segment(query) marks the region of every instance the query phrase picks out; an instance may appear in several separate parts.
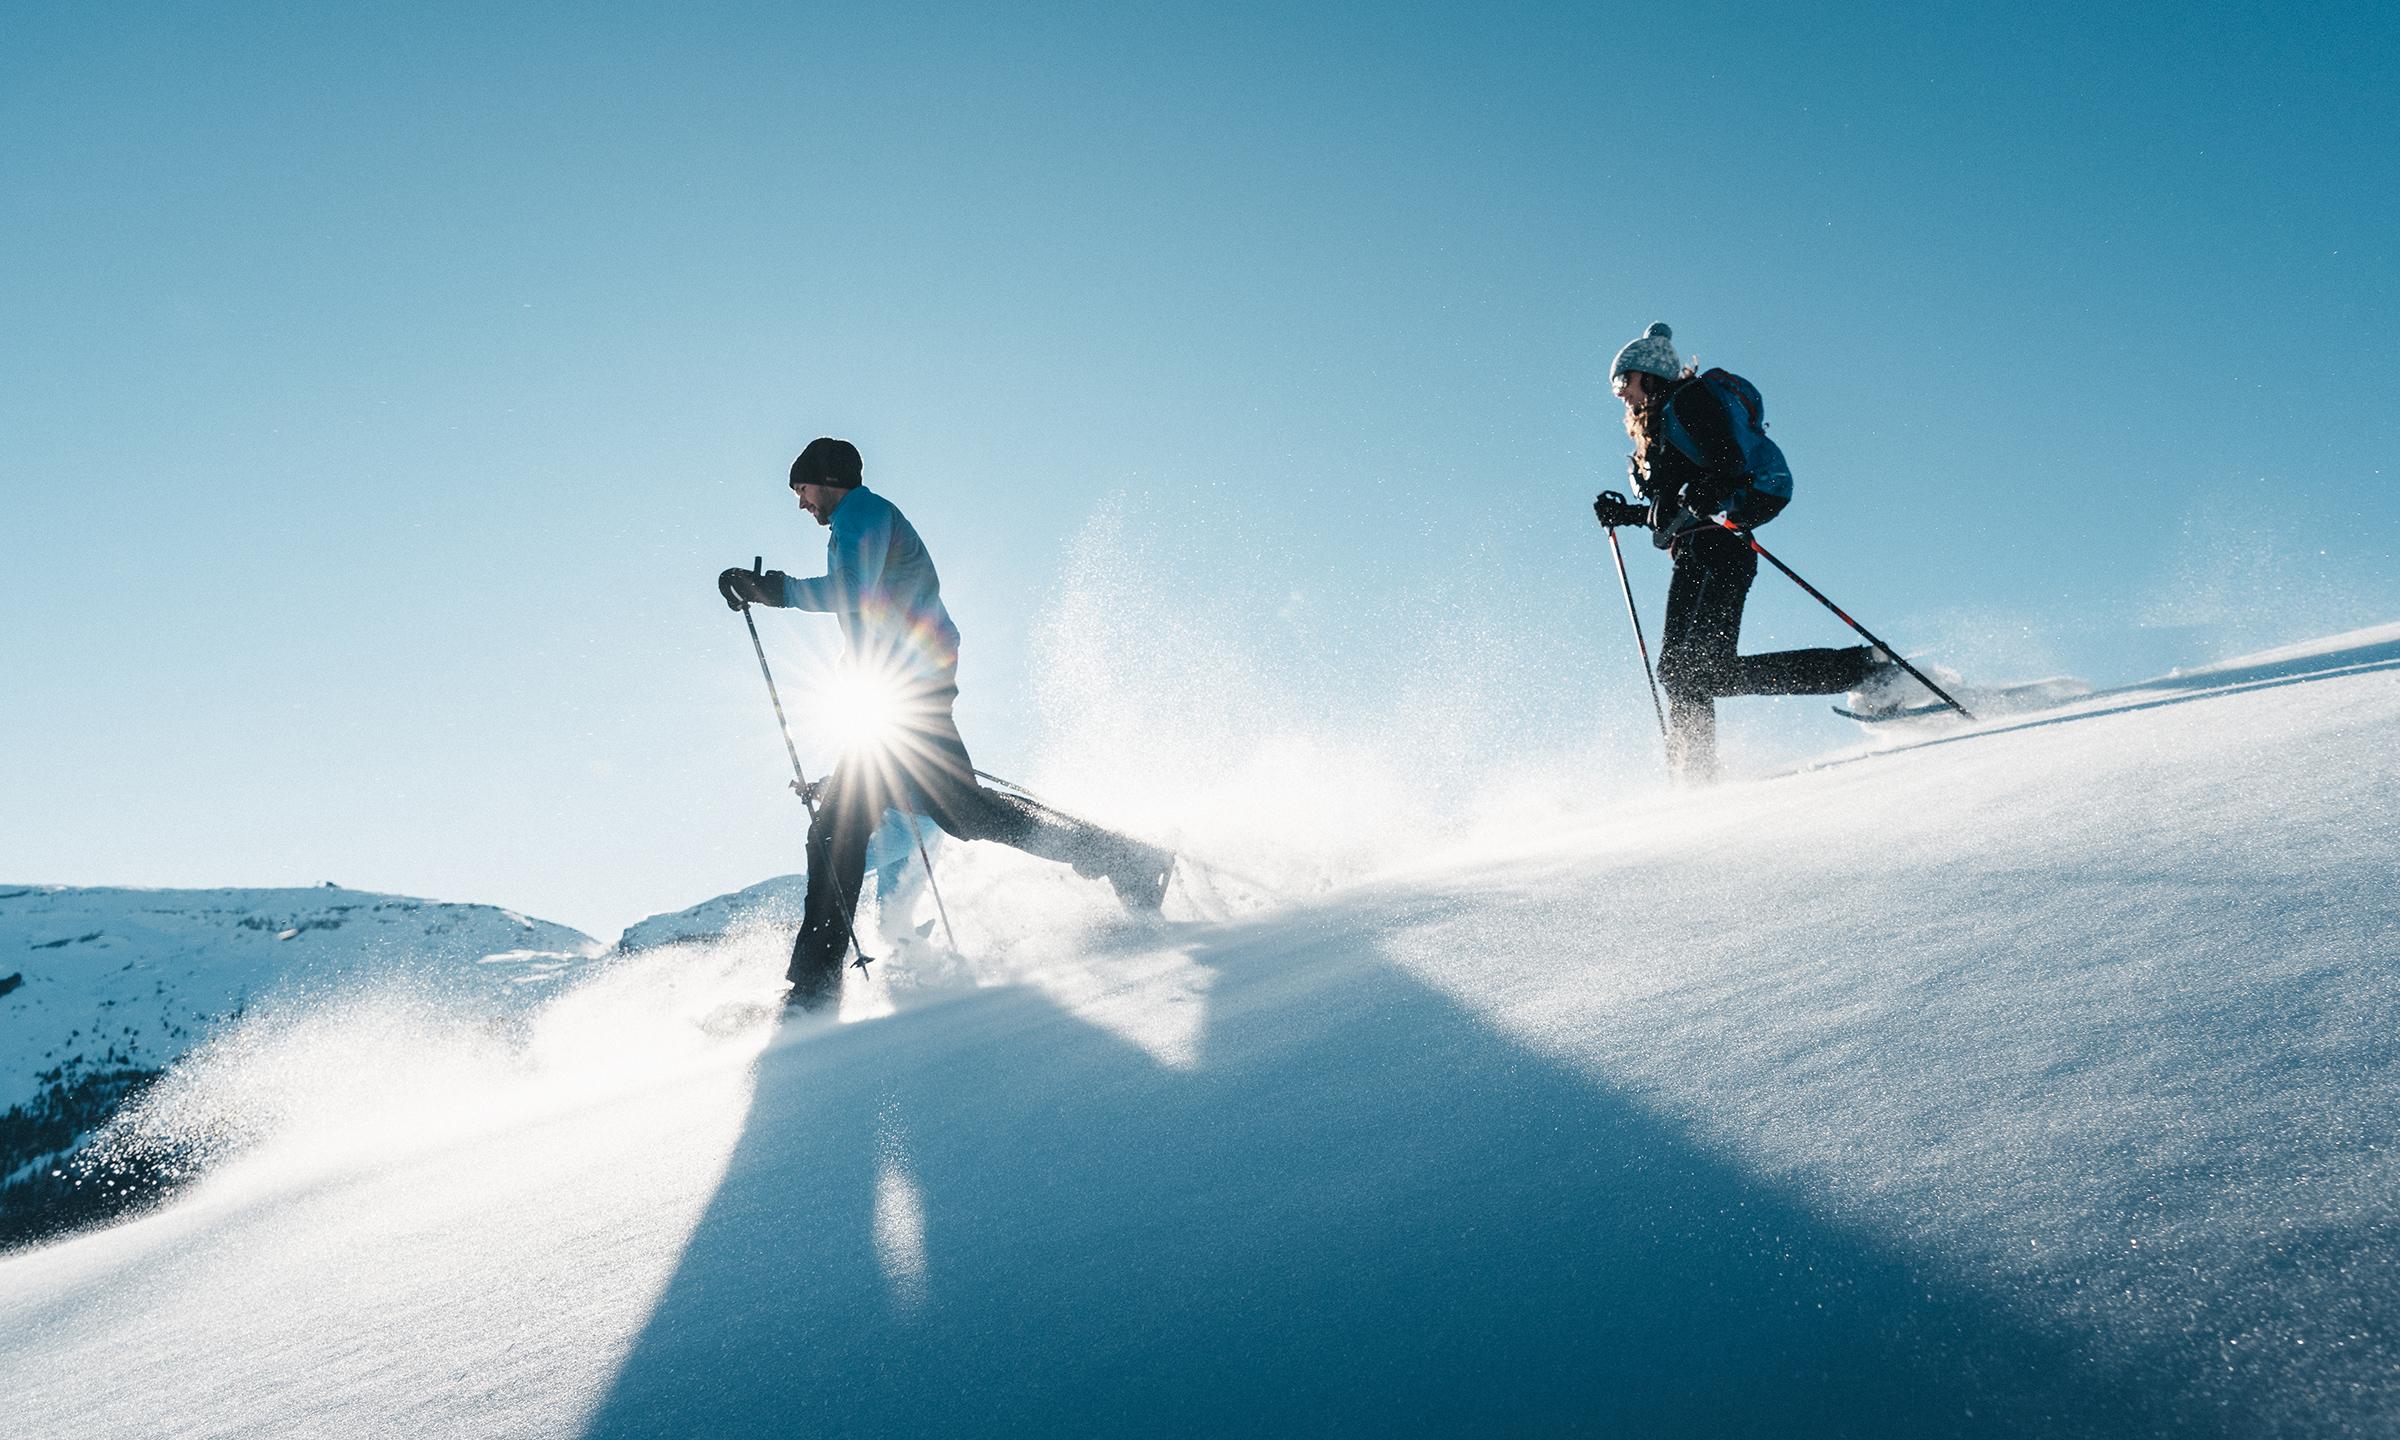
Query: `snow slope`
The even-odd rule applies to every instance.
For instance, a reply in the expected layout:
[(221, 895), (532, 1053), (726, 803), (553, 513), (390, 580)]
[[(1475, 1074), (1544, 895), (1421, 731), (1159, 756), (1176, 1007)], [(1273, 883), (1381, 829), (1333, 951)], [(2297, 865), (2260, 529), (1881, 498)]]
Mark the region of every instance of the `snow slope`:
[(786, 937), (771, 928), (611, 959), (507, 1031), (464, 1027), (365, 996), (193, 1057), (172, 1079), (188, 1126), (269, 1095), (303, 1095), (170, 1208), (119, 1228), (0, 1260), (0, 1422), (47, 1435), (342, 1433), (476, 1435), (1594, 1432), (1651, 1435), (2332, 1435), (2400, 1432), (2400, 1224), (2393, 1147), (2400, 1106), (2398, 626), (2143, 695), (1705, 794), (1650, 793), (1563, 830), (1431, 856), (1329, 894), (1236, 921), (1114, 922), (1081, 891), (965, 852), (943, 874), (972, 964), (892, 970), (830, 1022), (788, 1024), (750, 1003), (774, 994)]
[[(2024, 728), (2217, 698), (2236, 693), (2380, 672), (2400, 665), (2400, 623), (2294, 644), (2221, 662), (2170, 671), (2166, 676), (2097, 691), (2079, 681), (2064, 678), (2035, 683), (2058, 689), (2055, 699), (2019, 698), (1979, 713), (1972, 724), (1945, 712), (1869, 728), (1883, 743), (1813, 763), (1809, 768), (1840, 763), (1889, 749), (1943, 743)], [(1931, 700), (1920, 691), (1917, 701)]]

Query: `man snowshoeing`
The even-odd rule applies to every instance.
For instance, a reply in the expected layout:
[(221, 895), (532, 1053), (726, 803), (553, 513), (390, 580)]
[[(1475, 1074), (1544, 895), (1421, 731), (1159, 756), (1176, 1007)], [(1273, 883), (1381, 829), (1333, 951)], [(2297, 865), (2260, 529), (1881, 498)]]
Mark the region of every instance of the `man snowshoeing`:
[[(1633, 484), (1647, 506), (1604, 493), (1594, 508), (1603, 525), (1650, 527), (1656, 547), (1671, 550), (1673, 564), (1656, 674), (1668, 697), (1668, 761), (1678, 780), (1705, 784), (1717, 777), (1715, 698), (1742, 695), (1836, 694), (1883, 682), (1898, 669), (1874, 646), (1802, 649), (1746, 656), (1738, 653), (1739, 627), (1747, 595), (1757, 575), (1758, 559), (1748, 543), (1713, 520), (1756, 496), (1754, 468), (1735, 429), (1745, 418), (1729, 413), (1719, 388), (1680, 361), (1668, 326), (1658, 322), (1620, 350), (1612, 364), (1611, 387), (1625, 405)], [(1788, 470), (1778, 495), (1764, 498), (1756, 518), (1733, 515), (1738, 524), (1764, 523), (1789, 495)]]
[(734, 610), (751, 603), (829, 613), (839, 618), (847, 644), (845, 662), (868, 688), (882, 691), (893, 723), (884, 742), (847, 752), (822, 786), (807, 842), (807, 893), (789, 972), (791, 1005), (814, 1010), (838, 1000), (870, 833), (887, 807), (925, 816), (958, 839), (995, 841), (1075, 867), (1079, 874), (1105, 876), (1127, 907), (1154, 911), (1162, 901), (1174, 856), (980, 784), (953, 718), (960, 637), (941, 601), (937, 570), (916, 531), (892, 503), (864, 486), (860, 452), (844, 439), (820, 438), (810, 443), (792, 465), (788, 482), (803, 509), (830, 531), (826, 574), (806, 579), (733, 567), (719, 575), (719, 592)]

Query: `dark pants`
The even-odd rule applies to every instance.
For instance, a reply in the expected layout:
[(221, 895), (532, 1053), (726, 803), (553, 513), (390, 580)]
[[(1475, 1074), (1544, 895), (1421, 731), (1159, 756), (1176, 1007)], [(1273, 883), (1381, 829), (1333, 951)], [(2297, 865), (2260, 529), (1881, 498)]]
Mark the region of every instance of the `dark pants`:
[(990, 840), (1075, 867), (1079, 874), (1109, 877), (1122, 893), (1147, 881), (1160, 882), (1171, 855), (979, 784), (953, 717), (955, 684), (928, 684), (904, 700), (891, 743), (845, 756), (820, 792), (807, 843), (807, 892), (803, 921), (788, 974), (796, 1002), (816, 1006), (837, 997), (863, 879), (866, 846), (887, 807), (924, 815), (948, 833), (963, 840)]
[(1677, 544), (1660, 645), (1658, 677), (1669, 698), (1669, 762), (1678, 779), (1695, 782), (1713, 781), (1717, 772), (1715, 698), (1742, 695), (1837, 694), (1856, 688), (1874, 667), (1869, 646), (1803, 649), (1748, 656), (1738, 654), (1738, 635), (1743, 607), (1759, 566), (1756, 555), (1740, 538), (1720, 528), (1693, 532)]

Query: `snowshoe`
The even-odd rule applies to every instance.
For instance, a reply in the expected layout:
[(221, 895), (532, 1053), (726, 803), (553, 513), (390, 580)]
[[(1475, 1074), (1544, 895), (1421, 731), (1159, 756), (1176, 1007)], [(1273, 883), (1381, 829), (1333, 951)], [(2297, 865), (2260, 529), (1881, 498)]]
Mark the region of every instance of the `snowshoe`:
[(1162, 908), (1176, 861), (1172, 852), (1145, 846), (1129, 846), (1126, 854), (1107, 868), (1106, 876), (1120, 901), (1128, 910), (1137, 913), (1155, 913)]
[[(1887, 651), (1877, 647), (1873, 649), (1874, 666), (1857, 688), (1849, 692), (1837, 710), (1852, 719), (1871, 722), (1897, 718), (1914, 713), (1937, 713), (1951, 708)], [(1944, 667), (1919, 667), (1945, 688), (1955, 693), (1961, 684), (1960, 676)]]
[[(1941, 682), (1980, 719), (2027, 714), (2074, 702), (2092, 693), (2092, 686), (2081, 680), (2065, 676), (1999, 685), (1965, 685), (1937, 669)], [(1911, 681), (1915, 699), (1904, 696), (1900, 704), (1871, 708), (1860, 706), (1861, 693), (1853, 692), (1834, 712), (1869, 725), (1956, 715), (1956, 710)]]

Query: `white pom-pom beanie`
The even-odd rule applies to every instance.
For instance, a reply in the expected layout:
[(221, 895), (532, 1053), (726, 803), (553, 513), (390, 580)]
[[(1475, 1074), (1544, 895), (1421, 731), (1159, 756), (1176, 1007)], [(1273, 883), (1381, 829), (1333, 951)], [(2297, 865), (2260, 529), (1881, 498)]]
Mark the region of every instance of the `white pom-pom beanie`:
[(1672, 332), (1665, 322), (1655, 322), (1650, 325), (1641, 336), (1623, 347), (1616, 355), (1610, 377), (1612, 383), (1618, 376), (1628, 372), (1638, 372), (1667, 379), (1680, 377), (1682, 366), (1672, 344)]

